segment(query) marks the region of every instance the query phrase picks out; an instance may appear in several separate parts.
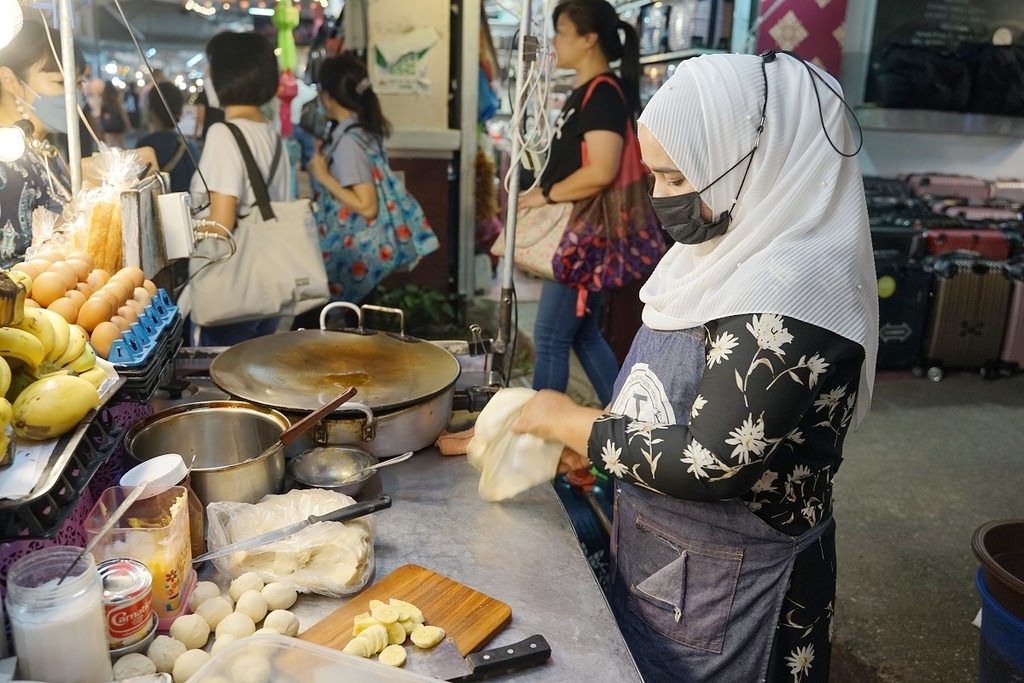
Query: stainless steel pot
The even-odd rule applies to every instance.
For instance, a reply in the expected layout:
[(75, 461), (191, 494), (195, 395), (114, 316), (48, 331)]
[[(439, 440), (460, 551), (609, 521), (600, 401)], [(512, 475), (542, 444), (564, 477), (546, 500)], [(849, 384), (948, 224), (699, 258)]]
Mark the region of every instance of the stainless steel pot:
[(125, 436), (125, 447), (131, 458), (138, 462), (167, 453), (179, 453), (189, 463), (194, 452), (196, 457), (191, 473), (191, 486), (203, 504), (216, 501), (256, 502), (265, 495), (280, 492), (283, 484), (285, 467), (285, 453), (281, 450), (261, 456), (265, 449), (276, 442), (282, 432), (290, 426), (288, 419), (278, 411), (240, 401), (212, 401), (189, 404), (158, 412), (134, 425)]
[(231, 347), (219, 355), (210, 366), (211, 377), (218, 386), (231, 395), (280, 410), (294, 420), (315, 409), (345, 386), (356, 386), (358, 404), (347, 403), (332, 414), (304, 441), (304, 446), (355, 444), (382, 459), (431, 445), (450, 420), (455, 386), (461, 370), (457, 359), (448, 350), (426, 341), (406, 335), (364, 330), (360, 321), (359, 327), (342, 331), (304, 330), (259, 337)]

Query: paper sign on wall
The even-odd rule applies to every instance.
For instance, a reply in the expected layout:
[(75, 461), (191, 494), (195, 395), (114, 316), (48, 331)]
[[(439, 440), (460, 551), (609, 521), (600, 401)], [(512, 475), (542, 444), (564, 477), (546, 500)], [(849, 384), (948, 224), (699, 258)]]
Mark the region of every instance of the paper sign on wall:
[(431, 50), (441, 39), (434, 27), (426, 27), (399, 34), (381, 35), (375, 40), (374, 55), (376, 69), (373, 73), (373, 89), (380, 94), (428, 94), (432, 83), (427, 76), (428, 56)]

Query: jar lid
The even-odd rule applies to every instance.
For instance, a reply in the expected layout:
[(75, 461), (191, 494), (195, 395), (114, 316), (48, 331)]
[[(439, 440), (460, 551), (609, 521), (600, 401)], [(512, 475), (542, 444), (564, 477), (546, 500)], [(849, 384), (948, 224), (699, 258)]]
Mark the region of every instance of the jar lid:
[(146, 490), (140, 498), (148, 498), (159, 494), (171, 487), (177, 485), (185, 479), (189, 472), (181, 455), (170, 453), (149, 459), (134, 467), (121, 477), (119, 484), (124, 487), (133, 487), (149, 481)]

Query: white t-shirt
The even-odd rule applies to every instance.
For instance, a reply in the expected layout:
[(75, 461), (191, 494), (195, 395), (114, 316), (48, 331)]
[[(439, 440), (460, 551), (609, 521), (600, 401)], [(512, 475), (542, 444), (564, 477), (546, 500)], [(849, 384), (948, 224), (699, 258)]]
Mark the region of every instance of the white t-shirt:
[[(199, 167), (210, 191), (239, 198), (238, 212), (243, 215), (248, 214), (256, 202), (236, 140), (226, 125), (222, 123), (215, 123), (209, 128), (199, 163)], [(280, 160), (273, 179), (266, 177), (272, 163), (280, 136), (270, 122), (258, 122), (246, 119), (233, 119), (233, 123), (239, 128), (248, 143), (258, 167), (266, 180), (271, 201), (287, 201), (290, 196), (289, 158), (286, 149), (282, 148)], [(207, 201), (206, 192), (198, 172), (191, 181), (191, 194), (198, 207)]]

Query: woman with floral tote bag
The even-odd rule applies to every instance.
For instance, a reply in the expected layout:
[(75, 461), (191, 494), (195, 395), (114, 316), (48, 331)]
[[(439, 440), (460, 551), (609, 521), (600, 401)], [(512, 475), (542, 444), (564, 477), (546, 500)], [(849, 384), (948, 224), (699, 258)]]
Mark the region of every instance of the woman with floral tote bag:
[(653, 204), (674, 243), (641, 291), (645, 320), (616, 381), (611, 406), (605, 411), (581, 407), (562, 394), (543, 390), (526, 405), (514, 429), (566, 444), (561, 467), (572, 470), (592, 463), (613, 479), (616, 496), (612, 554), (614, 578), (610, 601), (636, 662), (647, 681), (782, 681), (797, 683), (828, 681), (836, 567), (832, 488), (849, 426), (861, 422), (870, 403), (877, 346), (877, 297), (863, 188), (838, 82), (794, 55), (716, 55), (687, 60), (654, 96), (639, 119), (644, 163), (654, 172)]
[(391, 170), (382, 144), (390, 128), (370, 83), (365, 66), (351, 52), (325, 60), (318, 71), (321, 100), (328, 116), (336, 124), (324, 153), (315, 155), (308, 165), (309, 172), (322, 187), (317, 196), (322, 249), (333, 299), (358, 303), (365, 299), (384, 278), (396, 269), (412, 269), (421, 259), (439, 248), (439, 242), (427, 222), (420, 205)]

